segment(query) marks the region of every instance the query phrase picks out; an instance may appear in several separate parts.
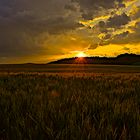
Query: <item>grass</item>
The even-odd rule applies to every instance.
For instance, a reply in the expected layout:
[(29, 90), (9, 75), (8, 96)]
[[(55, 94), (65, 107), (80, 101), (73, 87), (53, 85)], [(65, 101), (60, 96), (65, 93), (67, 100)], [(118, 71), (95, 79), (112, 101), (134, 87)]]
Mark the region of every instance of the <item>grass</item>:
[(140, 75), (136, 74), (128, 74), (102, 75), (97, 75), (90, 77), (78, 77), (74, 76), (70, 77), (52, 76), (40, 75), (36, 74), (34, 75), (21, 74), (17, 75), (6, 75), (0, 76), (0, 139), (3, 140), (39, 140), (102, 140), (140, 140)]

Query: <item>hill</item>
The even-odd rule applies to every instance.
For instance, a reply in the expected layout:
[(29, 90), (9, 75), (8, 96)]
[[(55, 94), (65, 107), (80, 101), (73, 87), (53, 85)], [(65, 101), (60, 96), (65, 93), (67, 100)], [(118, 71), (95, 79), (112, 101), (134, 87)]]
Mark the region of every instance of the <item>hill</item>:
[(69, 58), (63, 59), (51, 62), (48, 64), (104, 64), (119, 65), (140, 65), (140, 55), (133, 54), (129, 54), (125, 53), (127, 54), (122, 54), (116, 57), (109, 57), (111, 58), (105, 57), (91, 57), (77, 58), (79, 57)]

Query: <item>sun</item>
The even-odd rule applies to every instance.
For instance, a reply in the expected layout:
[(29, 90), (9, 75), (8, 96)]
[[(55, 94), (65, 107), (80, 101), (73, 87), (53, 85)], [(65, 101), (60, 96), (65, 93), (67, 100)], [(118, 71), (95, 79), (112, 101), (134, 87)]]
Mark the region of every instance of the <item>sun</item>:
[(77, 55), (77, 57), (81, 58), (86, 57), (86, 54), (83, 52), (79, 52)]

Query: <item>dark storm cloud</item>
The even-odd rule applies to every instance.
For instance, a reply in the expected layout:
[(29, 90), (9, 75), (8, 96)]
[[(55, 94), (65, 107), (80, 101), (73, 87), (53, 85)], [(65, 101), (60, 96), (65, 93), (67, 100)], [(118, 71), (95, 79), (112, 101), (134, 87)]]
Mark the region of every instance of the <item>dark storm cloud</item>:
[(130, 51), (130, 48), (126, 47), (124, 47), (123, 50), (128, 51)]
[[(0, 56), (4, 56), (8, 57), (13, 56), (23, 56), (30, 55), (43, 52), (45, 48), (41, 47), (42, 43), (46, 40), (49, 35), (54, 34), (59, 34), (67, 32), (65, 31), (73, 30), (78, 27), (81, 26), (78, 22), (77, 19), (77, 15), (67, 15), (67, 13), (65, 9), (65, 5), (69, 4), (69, 0), (40, 0), (42, 1), (34, 0), (14, 0), (16, 1), (8, 0), (3, 0), (5, 1), (0, 1)], [(42, 33), (43, 34), (47, 35), (44, 37), (42, 37)]]
[(138, 6), (137, 9), (136, 13), (131, 13), (131, 15), (134, 20), (140, 18), (140, 6)]
[(117, 0), (97, 0), (99, 1), (95, 0), (72, 0), (72, 2), (78, 2), (80, 5), (82, 10), (83, 9), (90, 9), (94, 8), (98, 9), (99, 7), (108, 8), (113, 8), (114, 6), (114, 2)]
[(71, 19), (73, 18), (69, 16), (67, 17), (59, 17), (52, 19), (52, 18), (45, 21), (44, 22), (44, 27), (46, 27), (46, 30), (51, 34), (62, 33), (62, 32), (64, 33), (65, 31), (72, 30), (77, 29), (75, 28), (82, 26), (77, 22), (73, 20), (75, 19)]
[(124, 5), (123, 0), (97, 0), (99, 1), (95, 0), (72, 0), (70, 1), (79, 3), (81, 9), (82, 15), (82, 17), (86, 20), (93, 19), (94, 16), (95, 18), (98, 14), (99, 13), (103, 10), (105, 11), (103, 12), (108, 12), (104, 10), (108, 10), (114, 8), (120, 8), (125, 7), (125, 3)]
[(127, 39), (129, 40), (129, 43), (140, 43), (140, 22), (137, 22), (133, 30), (135, 31), (133, 33), (128, 35)]
[(105, 40), (107, 40), (111, 38), (111, 34), (107, 34), (102, 38)]
[(128, 24), (128, 22), (132, 21), (131, 20), (129, 16), (128, 16), (124, 13), (120, 15), (114, 15), (114, 16), (109, 18), (107, 22), (107, 26), (110, 27), (117, 28), (122, 26)]
[(89, 49), (93, 50), (91, 49), (95, 49), (100, 45), (96, 43), (92, 43), (89, 47), (88, 49), (91, 50)]
[(103, 33), (107, 34), (109, 31), (108, 27), (107, 26), (106, 22), (102, 21), (99, 21), (98, 25), (97, 23), (97, 28), (99, 28), (100, 32)]
[[(123, 41), (129, 36), (129, 31), (125, 31), (123, 32), (121, 31), (121, 33), (117, 33), (118, 31), (126, 28), (125, 26), (128, 25), (131, 20), (131, 18), (125, 13), (124, 13), (117, 15), (118, 14), (110, 15), (112, 16), (105, 21), (99, 21), (95, 28), (99, 28), (99, 34), (101, 41), (98, 43), (103, 46), (103, 45), (107, 45), (111, 43), (121, 44), (121, 42), (127, 43), (127, 41)], [(113, 33), (116, 32), (115, 34)]]
[[(131, 33), (128, 31), (126, 31), (122, 33), (118, 34), (114, 36), (113, 37), (113, 38), (107, 41), (106, 40), (106, 44), (139, 44), (140, 42), (139, 37), (140, 39), (140, 24), (139, 21), (133, 29), (133, 33)], [(103, 42), (105, 42), (105, 40), (100, 41)]]
[(77, 7), (75, 5), (71, 4), (66, 4), (65, 7), (65, 9), (73, 11), (76, 11), (77, 9)]
[[(4, 11), (0, 13), (1, 20), (6, 20), (7, 17), (10, 25), (10, 21), (13, 21), (21, 26), (21, 27), (24, 26), (31, 29), (34, 27), (38, 30), (44, 28), (45, 31), (50, 30), (50, 28), (55, 28), (56, 26), (60, 28), (63, 26), (65, 29), (66, 26), (66, 29), (72, 27), (73, 30), (73, 26), (77, 22), (75, 19), (75, 17), (71, 17), (67, 16), (64, 7), (67, 3), (70, 0), (53, 0), (49, 1), (43, 0), (39, 1), (35, 0), (28, 0), (30, 1), (24, 0), (25, 1), (21, 0), (22, 1), (15, 0), (12, 5), (11, 1), (12, 0), (6, 0), (6, 2), (1, 2), (0, 0), (0, 11)], [(65, 24), (69, 24), (70, 25), (67, 25)], [(45, 27), (40, 27), (43, 26)], [(9, 4), (10, 2), (11, 4)], [(57, 28), (56, 30), (58, 30)], [(64, 23), (64, 26), (63, 25)]]
[(100, 28), (104, 28), (106, 25), (107, 24), (103, 21), (100, 21), (98, 24)]
[(128, 31), (115, 35), (115, 38), (121, 39), (128, 36), (129, 35), (129, 31)]
[[(115, 11), (120, 8), (124, 8), (125, 6), (124, 0), (39, 0), (0, 0), (0, 57), (24, 56), (37, 54), (45, 52), (49, 46), (46, 44), (46, 48), (42, 47), (44, 42), (51, 36), (56, 35), (61, 35), (66, 33), (70, 31), (77, 31), (78, 27), (83, 26), (78, 22), (81, 20), (87, 21), (94, 18), (94, 17), (103, 16), (110, 13), (115, 10)], [(116, 30), (121, 27), (126, 25), (131, 21), (130, 17), (124, 13), (119, 15), (114, 14), (114, 12), (110, 18), (106, 21), (99, 21), (98, 25), (100, 32), (105, 34), (104, 38), (107, 42), (100, 43), (100, 39), (95, 39), (94, 43), (91, 46), (92, 49), (95, 49), (100, 44), (106, 44), (110, 38), (110, 42), (118, 42), (118, 37), (112, 41), (112, 33), (109, 29), (110, 27)], [(140, 30), (139, 24), (138, 23), (135, 29), (133, 34), (132, 40), (136, 41), (140, 34), (138, 30)], [(117, 36), (124, 36), (125, 40), (131, 35), (124, 33)], [(137, 18), (139, 16), (139, 12), (135, 17)], [(122, 43), (123, 42), (128, 42), (123, 39)], [(53, 41), (55, 43), (55, 37)], [(60, 49), (58, 48), (56, 51)]]
[[(125, 14), (128, 12), (126, 11), (122, 13), (116, 14), (115, 9), (112, 13), (108, 19), (103, 21), (99, 21), (97, 25), (96, 24), (95, 29), (98, 28), (102, 36), (103, 33), (103, 35), (100, 42), (99, 43), (100, 45), (117, 44), (135, 44), (140, 43), (140, 39), (139, 41), (140, 35), (140, 23), (138, 22), (134, 25), (131, 24), (131, 20), (133, 23), (133, 20), (137, 21), (140, 17), (140, 10), (139, 6), (134, 5), (136, 6), (134, 7), (130, 7), (136, 12), (129, 14)], [(121, 0), (118, 5), (120, 8), (125, 6)], [(123, 31), (124, 28), (124, 33)], [(129, 32), (130, 31), (132, 32)]]
[(38, 53), (42, 50), (40, 50), (40, 45), (38, 41), (35, 37), (25, 30), (17, 29), (18, 28), (16, 26), (12, 26), (12, 28), (6, 26), (8, 25), (3, 25), (1, 29), (0, 36), (0, 56), (6, 57), (19, 56), (33, 55), (34, 53)]
[(82, 19), (83, 18), (86, 20), (91, 20), (93, 17), (93, 13), (92, 12), (84, 13), (83, 11), (82, 15)]

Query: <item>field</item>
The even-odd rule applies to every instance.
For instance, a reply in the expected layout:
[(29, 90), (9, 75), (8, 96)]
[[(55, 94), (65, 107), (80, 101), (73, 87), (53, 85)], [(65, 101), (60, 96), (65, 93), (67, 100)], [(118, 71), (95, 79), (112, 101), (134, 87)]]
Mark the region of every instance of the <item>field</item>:
[(47, 68), (39, 67), (33, 69), (29, 68), (24, 68), (17, 66), (15, 68), (11, 68), (5, 66), (1, 66), (0, 71), (0, 140), (73, 140), (140, 140), (140, 67), (122, 66), (96, 66), (78, 67), (74, 66), (73, 69), (69, 66), (69, 68), (64, 66), (52, 66)]

